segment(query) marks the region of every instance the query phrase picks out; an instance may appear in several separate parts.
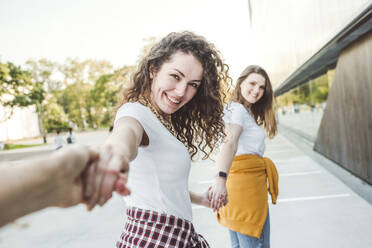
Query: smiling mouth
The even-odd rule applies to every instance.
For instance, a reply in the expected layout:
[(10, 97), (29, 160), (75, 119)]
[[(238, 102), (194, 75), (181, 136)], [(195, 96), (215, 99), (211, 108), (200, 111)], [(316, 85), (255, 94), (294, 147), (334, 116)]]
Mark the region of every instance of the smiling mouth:
[(168, 101), (169, 102), (174, 105), (177, 105), (181, 103), (181, 100), (177, 100), (171, 97), (170, 97), (165, 93), (166, 98)]

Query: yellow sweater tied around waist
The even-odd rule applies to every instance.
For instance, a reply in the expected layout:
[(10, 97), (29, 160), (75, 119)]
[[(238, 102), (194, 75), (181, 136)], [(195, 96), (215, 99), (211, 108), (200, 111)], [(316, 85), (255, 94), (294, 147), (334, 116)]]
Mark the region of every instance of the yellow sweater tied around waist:
[(226, 185), (228, 196), (228, 204), (220, 209), (217, 215), (218, 222), (222, 225), (232, 230), (240, 233), (258, 238), (260, 237), (266, 218), (268, 211), (268, 190), (271, 195), (272, 203), (276, 204), (278, 193), (278, 173), (274, 164), (269, 158), (265, 158), (252, 154), (235, 156), (227, 179)]

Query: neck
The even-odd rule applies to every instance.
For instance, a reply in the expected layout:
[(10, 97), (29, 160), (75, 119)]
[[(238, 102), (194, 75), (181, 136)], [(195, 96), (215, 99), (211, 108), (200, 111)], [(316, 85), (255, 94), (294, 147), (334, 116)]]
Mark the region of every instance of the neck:
[(246, 100), (243, 104), (244, 107), (248, 109), (250, 109), (252, 104), (247, 102)]
[(151, 96), (150, 96), (149, 100), (149, 104), (153, 106), (153, 107), (158, 113), (160, 115), (166, 119), (167, 120), (169, 120), (170, 116), (170, 115), (163, 112), (153, 100)]

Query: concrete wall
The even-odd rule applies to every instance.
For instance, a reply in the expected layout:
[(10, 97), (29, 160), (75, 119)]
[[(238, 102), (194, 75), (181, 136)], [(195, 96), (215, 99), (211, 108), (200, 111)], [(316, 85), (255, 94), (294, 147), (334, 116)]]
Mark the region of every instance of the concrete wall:
[(371, 109), (372, 105), (372, 32), (357, 41), (342, 52), (337, 63), (335, 77), (328, 96), (326, 108), (318, 132), (317, 139), (315, 143), (314, 149), (334, 161), (361, 178), (372, 184), (372, 113)]
[(39, 136), (39, 131), (38, 118), (35, 112), (35, 107), (33, 106), (25, 108), (15, 108), (13, 114), (10, 119), (5, 120), (6, 112), (10, 112), (0, 105), (0, 141), (13, 140), (19, 139)]

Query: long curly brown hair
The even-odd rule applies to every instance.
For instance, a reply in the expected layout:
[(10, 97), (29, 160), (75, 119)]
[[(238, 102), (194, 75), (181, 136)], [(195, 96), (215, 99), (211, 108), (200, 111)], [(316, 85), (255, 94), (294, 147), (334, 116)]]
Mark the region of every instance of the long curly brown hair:
[(260, 100), (253, 104), (250, 108), (252, 114), (258, 125), (263, 125), (267, 133), (269, 138), (273, 138), (277, 132), (277, 123), (275, 117), (274, 107), (273, 105), (274, 99), (272, 87), (271, 82), (267, 73), (264, 69), (257, 65), (250, 65), (245, 68), (237, 80), (235, 87), (232, 94), (230, 98), (231, 101), (238, 102), (244, 105), (245, 100), (241, 93), (241, 85), (248, 76), (252, 73), (257, 73), (265, 78), (265, 85), (264, 94)]
[(155, 73), (159, 71), (164, 63), (170, 60), (172, 55), (179, 51), (184, 53), (193, 55), (202, 64), (203, 72), (201, 83), (196, 94), (190, 101), (177, 111), (170, 116), (170, 121), (174, 128), (177, 139), (186, 145), (192, 159), (200, 150), (204, 154), (203, 159), (208, 158), (215, 148), (217, 143), (220, 139), (225, 137), (224, 128), (224, 124), (222, 119), (223, 111), (227, 91), (230, 87), (232, 81), (228, 74), (229, 68), (223, 61), (219, 51), (203, 37), (190, 32), (186, 31), (184, 32), (173, 32), (164, 37), (161, 41), (154, 45), (150, 51), (142, 60), (133, 76), (132, 80), (133, 86), (123, 91), (122, 100), (119, 107), (127, 102), (133, 102), (140, 101), (142, 97), (148, 98), (151, 88), (150, 67)]

